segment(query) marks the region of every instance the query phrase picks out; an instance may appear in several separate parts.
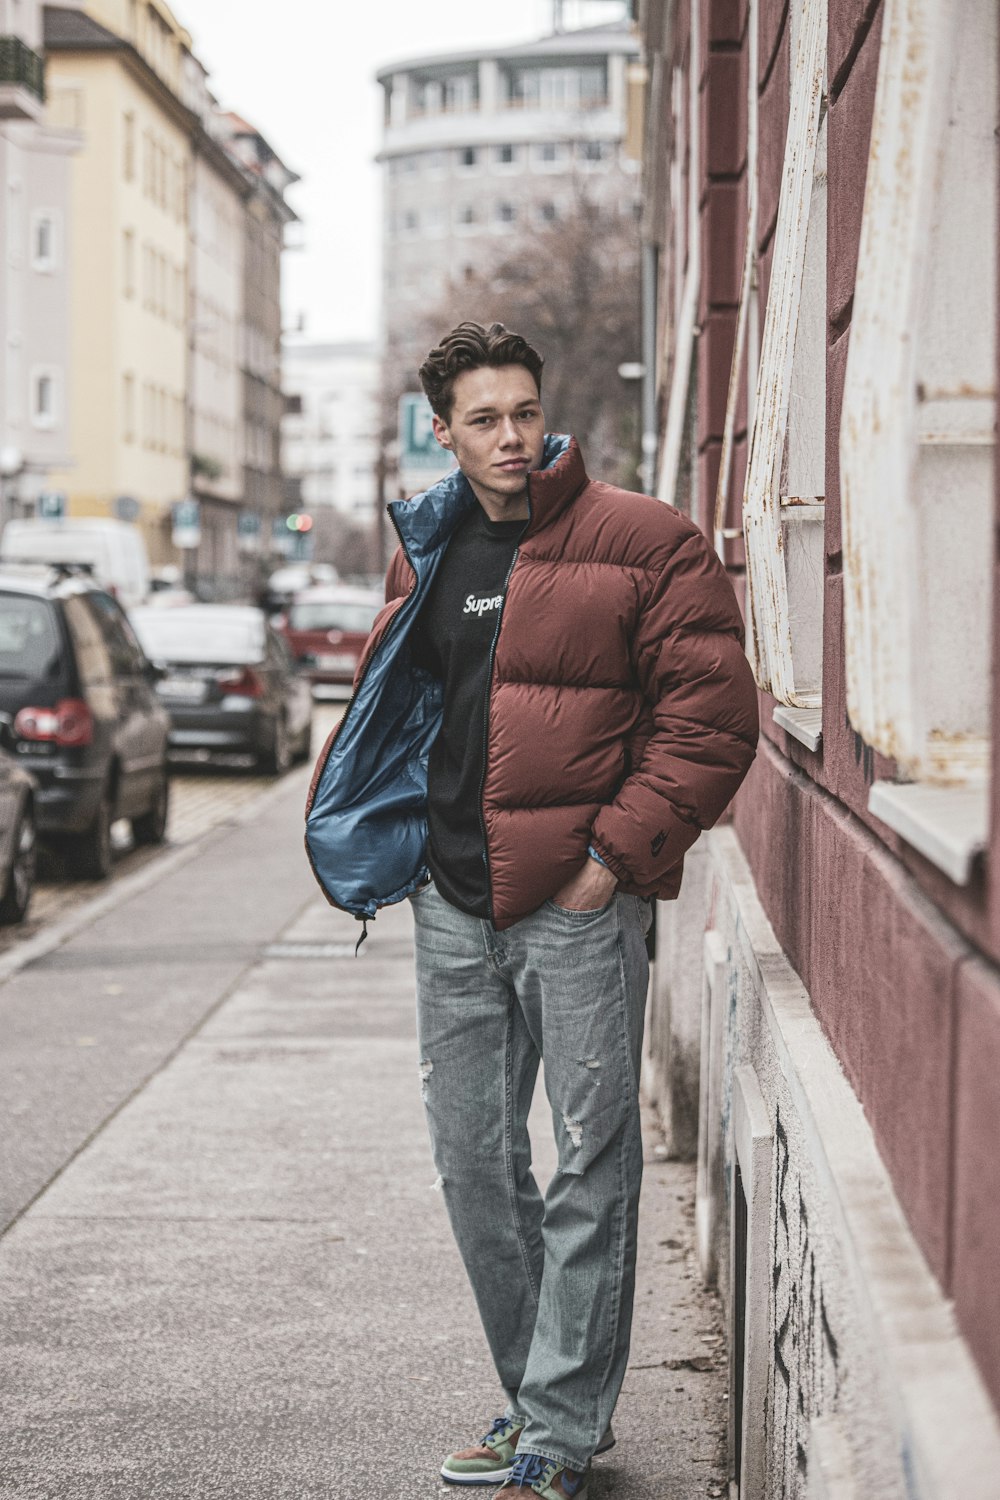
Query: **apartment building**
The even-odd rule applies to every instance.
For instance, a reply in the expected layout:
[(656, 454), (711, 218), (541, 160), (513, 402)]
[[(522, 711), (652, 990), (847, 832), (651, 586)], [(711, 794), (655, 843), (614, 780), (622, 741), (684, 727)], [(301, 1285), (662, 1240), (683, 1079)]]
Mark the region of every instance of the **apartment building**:
[(165, 5), (96, 0), (85, 8), (52, 5), (45, 10), (45, 45), (52, 106), (78, 125), (84, 141), (74, 161), (71, 206), (74, 246), (71, 271), (72, 356), (70, 369), (72, 465), (57, 480), (67, 494), (70, 514), (132, 518), (142, 526), (154, 564), (176, 560), (171, 541), (171, 507), (187, 495), (186, 399), (188, 356), (189, 199), (192, 163), (190, 118), (180, 99), (182, 60), (192, 41)]
[(1000, 940), (996, 661), (1000, 638), (997, 579), (998, 21), (993, 0), (733, 0), (643, 0), (638, 8), (648, 74), (644, 169), (648, 412), (659, 496), (689, 512), (713, 539), (747, 605), (748, 649), (760, 689), (762, 743), (730, 823), (704, 836), (691, 854), (680, 900), (660, 913), (646, 1068), (675, 1152), (698, 1156), (697, 1228), (702, 1275), (719, 1286), (730, 1319), (730, 1478), (740, 1497), (992, 1498), (1000, 1469), (1000, 1171)]
[(410, 59), (387, 66), (377, 74), (384, 94), (384, 130), (380, 157), (384, 170), (382, 334), (388, 362), (387, 387), (413, 389), (425, 315), (443, 304), (450, 285), (498, 260), (518, 240), (571, 214), (581, 198), (629, 215), (637, 197), (637, 163), (627, 151), (628, 98), (639, 45), (626, 19), (558, 32), (524, 45)]
[(379, 360), (376, 345), (364, 342), (310, 343), (288, 340), (283, 353), (284, 387), (292, 405), (284, 424), (284, 466), (290, 478), (298, 481), (302, 508), (310, 512), (320, 508), (334, 508), (357, 525), (370, 526), (375, 520), (378, 501), (376, 467), (379, 455)]
[(33, 512), (38, 496), (53, 489), (56, 473), (66, 468), (71, 455), (69, 366), (70, 252), (71, 245), (70, 158), (81, 142), (73, 121), (64, 122), (46, 101), (46, 84), (42, 50), (42, 6), (34, 0), (0, 0), (0, 342), (0, 520)]

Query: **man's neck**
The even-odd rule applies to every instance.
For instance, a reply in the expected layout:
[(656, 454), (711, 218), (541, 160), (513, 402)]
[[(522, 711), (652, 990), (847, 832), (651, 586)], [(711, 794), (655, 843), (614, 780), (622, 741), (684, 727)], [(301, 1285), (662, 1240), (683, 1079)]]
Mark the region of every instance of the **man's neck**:
[(525, 520), (530, 517), (527, 486), (520, 494), (512, 495), (500, 493), (470, 482), (471, 486), (478, 502), (489, 521), (494, 522)]

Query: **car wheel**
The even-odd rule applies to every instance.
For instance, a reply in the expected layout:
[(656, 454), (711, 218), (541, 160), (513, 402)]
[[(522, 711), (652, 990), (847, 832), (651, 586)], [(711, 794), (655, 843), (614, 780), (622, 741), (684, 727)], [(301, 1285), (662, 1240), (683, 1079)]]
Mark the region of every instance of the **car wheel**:
[(75, 839), (71, 851), (71, 861), (76, 874), (82, 878), (94, 880), (107, 880), (112, 868), (112, 852), (111, 829), (113, 818), (111, 792), (109, 787), (105, 787), (102, 792), (100, 804), (94, 820), (89, 829)]
[(134, 842), (138, 845), (157, 845), (165, 840), (169, 810), (169, 781), (165, 770), (158, 784), (152, 805), (145, 813), (132, 819), (132, 829)]
[(22, 921), (27, 913), (34, 887), (36, 864), (36, 832), (33, 812), (30, 804), (25, 807), (16, 832), (14, 851), (6, 889), (0, 903), (0, 925), (10, 925)]
[(260, 757), (259, 764), (264, 773), (280, 776), (288, 771), (292, 763), (292, 749), (289, 739), (287, 725), (283, 717), (279, 717), (275, 723), (271, 748)]

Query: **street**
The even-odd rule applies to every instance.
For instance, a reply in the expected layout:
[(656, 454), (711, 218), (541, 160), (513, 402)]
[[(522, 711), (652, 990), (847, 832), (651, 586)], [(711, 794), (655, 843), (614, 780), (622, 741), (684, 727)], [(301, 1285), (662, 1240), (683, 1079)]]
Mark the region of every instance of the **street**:
[[(151, 854), (122, 854), (108, 890), (50, 885), (39, 894), (31, 935), (6, 949), (1, 983), (0, 1280), (0, 1497), (46, 1497), (377, 1497), (438, 1495), (441, 1456), (485, 1430), (500, 1400), (439, 1193), (421, 1114), (416, 1074), (409, 907), (383, 911), (356, 959), (357, 924), (320, 898), (302, 850), (301, 815), (310, 766), (272, 783), (241, 775), (187, 773), (175, 779), (170, 845)], [(701, 1288), (693, 1251), (693, 1167), (668, 1161), (650, 1117), (632, 1362), (615, 1420), (619, 1446), (599, 1462), (593, 1494), (631, 1500), (724, 1493), (725, 1351), (715, 1296)], [(532, 1127), (542, 1181), (554, 1166), (550, 1121), (539, 1090)], [(317, 741), (335, 712), (317, 712)]]

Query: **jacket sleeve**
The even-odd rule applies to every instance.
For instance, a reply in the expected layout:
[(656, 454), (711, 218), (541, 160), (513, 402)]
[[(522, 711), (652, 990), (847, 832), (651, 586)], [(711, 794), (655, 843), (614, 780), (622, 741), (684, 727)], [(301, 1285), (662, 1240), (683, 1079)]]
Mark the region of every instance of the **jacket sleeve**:
[(716, 822), (736, 792), (753, 760), (758, 733), (757, 690), (743, 648), (743, 624), (732, 587), (719, 559), (698, 529), (686, 522), (686, 532), (649, 589), (640, 614), (633, 646), (634, 668), (653, 715), (653, 731), (638, 762), (612, 802), (600, 810), (593, 824), (593, 846), (621, 881), (652, 891), (668, 876), (700, 834)]

